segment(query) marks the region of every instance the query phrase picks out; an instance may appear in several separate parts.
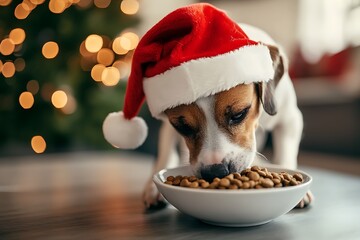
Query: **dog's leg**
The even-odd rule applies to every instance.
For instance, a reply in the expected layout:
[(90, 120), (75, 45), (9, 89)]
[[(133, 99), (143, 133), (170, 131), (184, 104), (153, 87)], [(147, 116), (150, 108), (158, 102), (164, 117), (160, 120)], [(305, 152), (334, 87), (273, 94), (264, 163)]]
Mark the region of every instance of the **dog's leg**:
[(314, 197), (311, 191), (309, 190), (304, 197), (297, 205), (295, 208), (304, 208), (308, 206), (314, 199)]
[(158, 152), (158, 156), (154, 166), (152, 174), (145, 187), (143, 194), (143, 200), (146, 208), (160, 207), (165, 205), (164, 200), (161, 195), (158, 191), (155, 184), (153, 182), (152, 178), (153, 174), (154, 174), (162, 169), (175, 166), (179, 162), (179, 157), (176, 150), (176, 146), (178, 142), (179, 137), (177, 133), (168, 121), (164, 120), (161, 126), (159, 133)]
[(302, 114), (297, 108), (290, 112), (287, 112), (288, 116), (286, 118), (282, 118), (278, 125), (274, 128), (273, 133), (274, 157), (273, 159), (274, 163), (290, 169), (297, 169), (297, 159), (300, 141), (302, 135), (303, 125)]
[[(273, 133), (274, 155), (274, 163), (290, 169), (297, 169), (297, 161), (298, 151), (302, 133), (303, 127), (303, 121), (301, 112), (296, 108), (296, 111), (292, 111), (292, 112), (286, 120), (282, 122), (274, 129)], [(298, 204), (295, 208), (303, 208), (308, 206), (312, 202), (314, 198), (312, 192), (308, 191), (302, 200)]]

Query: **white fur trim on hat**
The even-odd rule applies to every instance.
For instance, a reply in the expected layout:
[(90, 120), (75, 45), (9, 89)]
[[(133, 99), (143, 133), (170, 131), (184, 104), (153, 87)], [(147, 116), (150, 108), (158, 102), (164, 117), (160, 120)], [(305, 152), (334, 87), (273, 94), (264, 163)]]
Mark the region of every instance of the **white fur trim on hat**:
[(161, 118), (162, 111), (183, 104), (189, 104), (202, 97), (205, 97), (222, 91), (227, 90), (240, 84), (247, 84), (257, 82), (266, 82), (272, 79), (274, 75), (274, 71), (273, 64), (269, 50), (267, 46), (259, 44), (260, 45), (253, 45), (245, 46), (233, 51), (212, 57), (208, 57), (191, 60), (155, 76), (148, 78), (144, 78), (143, 86), (150, 112), (156, 118)]
[(148, 128), (144, 120), (139, 117), (135, 117), (131, 119), (125, 119), (122, 111), (120, 112), (114, 112), (109, 114), (106, 118), (103, 123), (103, 133), (106, 140), (115, 147), (123, 149), (134, 149), (142, 145), (146, 138), (148, 133)]

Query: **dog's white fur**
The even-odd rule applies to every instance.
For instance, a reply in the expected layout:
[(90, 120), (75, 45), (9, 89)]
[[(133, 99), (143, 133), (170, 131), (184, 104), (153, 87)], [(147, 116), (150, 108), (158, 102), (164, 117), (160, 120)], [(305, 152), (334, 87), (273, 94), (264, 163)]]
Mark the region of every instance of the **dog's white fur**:
[[(230, 141), (228, 137), (224, 132), (220, 130), (217, 123), (214, 118), (214, 99), (213, 95), (208, 97), (199, 99), (195, 102), (204, 113), (206, 120), (206, 132), (205, 136), (204, 143), (198, 157), (202, 161), (198, 161), (195, 165), (192, 165), (193, 171), (196, 175), (200, 175), (199, 171), (202, 165), (206, 165), (219, 164), (224, 160), (228, 163), (231, 159), (235, 165), (237, 163), (236, 169), (239, 169), (243, 166), (249, 166), (254, 158), (255, 151), (250, 151)], [(252, 146), (256, 147), (255, 137)]]
[[(299, 145), (302, 133), (303, 125), (302, 115), (297, 106), (295, 91), (286, 68), (285, 72), (275, 89), (274, 97), (277, 104), (277, 114), (273, 116), (268, 115), (265, 111), (261, 110), (259, 121), (259, 127), (256, 133), (256, 140), (258, 144), (258, 148), (263, 146), (265, 136), (267, 131), (272, 131), (274, 151), (273, 163), (288, 168), (295, 169), (297, 166), (297, 158)], [(196, 104), (201, 108), (205, 115), (207, 124), (206, 135), (206, 139), (200, 152), (199, 159), (202, 159), (202, 163), (210, 164), (221, 162), (218, 160), (236, 155), (237, 160), (237, 164), (243, 164), (248, 166), (254, 158), (253, 153), (246, 153), (246, 150), (235, 144), (230, 142), (224, 134), (219, 130), (214, 118), (213, 109), (213, 96), (196, 100)], [(183, 140), (171, 125), (167, 119), (164, 119), (159, 135), (158, 156), (156, 163), (153, 170), (154, 173), (164, 168), (175, 166), (178, 162), (179, 156), (176, 150), (176, 146), (180, 143), (181, 153), (180, 155), (183, 161), (188, 161), (189, 155)], [(266, 33), (252, 26), (241, 24), (241, 28), (246, 32), (249, 38), (267, 44), (278, 46)], [(151, 178), (145, 187), (143, 199), (147, 207), (151, 205), (156, 205), (158, 201), (162, 200)], [(222, 151), (215, 153), (208, 150), (211, 149), (222, 149)], [(280, 53), (284, 57), (283, 53), (280, 49)], [(200, 168), (198, 168), (193, 166), (195, 170)], [(255, 142), (252, 146), (256, 146)]]

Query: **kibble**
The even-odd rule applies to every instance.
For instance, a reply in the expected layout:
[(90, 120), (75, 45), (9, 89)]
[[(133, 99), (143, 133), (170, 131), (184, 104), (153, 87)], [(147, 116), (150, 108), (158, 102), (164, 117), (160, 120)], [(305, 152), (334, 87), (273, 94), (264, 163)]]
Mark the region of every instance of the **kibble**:
[(259, 173), (258, 174), (262, 177), (266, 177), (267, 176), (266, 172), (265, 172), (261, 170), (257, 172)]
[(202, 187), (200, 188), (207, 188), (211, 185), (209, 183), (205, 181), (206, 182), (202, 182), (200, 186)]
[(248, 178), (252, 180), (257, 181), (261, 178), (260, 177), (259, 173), (258, 173), (254, 171), (250, 171), (252, 172), (248, 172), (247, 177), (248, 175)]
[(187, 179), (191, 182), (193, 182), (197, 181), (197, 178), (195, 176), (191, 176)]
[(219, 185), (223, 187), (229, 187), (230, 185), (230, 180), (226, 178), (222, 178), (219, 182)]
[(230, 189), (238, 189), (238, 186), (233, 184), (232, 184), (227, 188)]
[(233, 173), (234, 179), (240, 179), (241, 175), (240, 173)]
[(281, 180), (276, 178), (273, 178), (272, 180), (275, 185), (278, 184), (282, 183), (281, 182)]
[(175, 178), (174, 176), (168, 176), (167, 179), (167, 181), (170, 181), (172, 182), (176, 179)]
[(189, 181), (187, 178), (185, 178), (181, 180), (180, 186), (183, 187), (189, 187), (191, 183)]
[(164, 183), (169, 185), (176, 186), (191, 188), (210, 189), (228, 189), (232, 190), (251, 189), (276, 188), (292, 186), (298, 185), (304, 182), (304, 178), (300, 173), (296, 173), (292, 175), (286, 172), (282, 172), (278, 173), (268, 171), (268, 169), (257, 166), (253, 166), (244, 170), (240, 173), (232, 173), (222, 178), (215, 178), (210, 182), (203, 179), (200, 179), (195, 176), (183, 176), (179, 175), (175, 177), (173, 176), (168, 176), (164, 182)]
[(299, 184), (298, 183), (296, 180), (296, 179), (291, 179), (290, 181), (290, 185), (294, 186)]
[(250, 180), (249, 178), (245, 176), (242, 176), (238, 179), (244, 182), (246, 182)]
[(274, 182), (270, 179), (269, 178), (265, 178), (260, 181), (262, 187), (267, 188), (272, 188), (274, 186)]
[(249, 189), (250, 187), (250, 183), (248, 182), (244, 182), (241, 188), (244, 189)]
[(299, 173), (297, 173), (293, 175), (293, 179), (294, 178), (298, 181), (302, 182), (303, 180), (303, 176)]

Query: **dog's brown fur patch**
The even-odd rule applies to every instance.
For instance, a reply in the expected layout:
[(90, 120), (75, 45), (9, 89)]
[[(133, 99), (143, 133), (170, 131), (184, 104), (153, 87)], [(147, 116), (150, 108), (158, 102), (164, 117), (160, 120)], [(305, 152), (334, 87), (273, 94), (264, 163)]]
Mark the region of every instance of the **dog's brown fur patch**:
[(165, 113), (167, 115), (170, 122), (175, 128), (181, 128), (184, 123), (190, 127), (195, 130), (194, 135), (186, 136), (182, 134), (185, 139), (186, 144), (189, 149), (190, 157), (190, 163), (196, 163), (197, 160), (204, 141), (206, 125), (206, 120), (204, 112), (194, 103), (187, 105), (181, 105), (174, 108), (166, 110)]
[[(219, 126), (228, 136), (231, 141), (240, 146), (249, 149), (253, 148), (254, 137), (254, 133), (256, 129), (258, 124), (259, 110), (259, 101), (257, 92), (255, 90), (254, 84), (246, 84), (248, 85), (241, 84), (227, 91), (221, 92), (215, 95), (215, 119)], [(239, 124), (231, 127), (228, 123), (228, 118), (226, 117), (229, 113), (229, 111), (233, 113), (237, 113), (250, 106), (251, 106), (244, 120)]]

